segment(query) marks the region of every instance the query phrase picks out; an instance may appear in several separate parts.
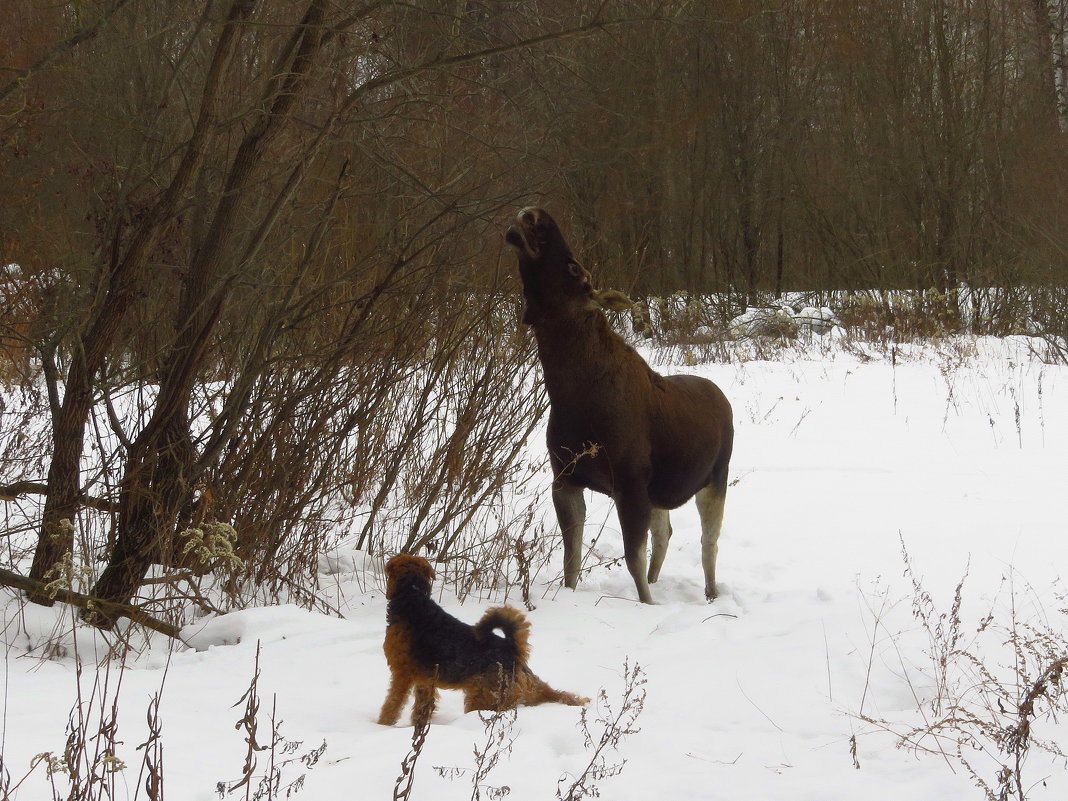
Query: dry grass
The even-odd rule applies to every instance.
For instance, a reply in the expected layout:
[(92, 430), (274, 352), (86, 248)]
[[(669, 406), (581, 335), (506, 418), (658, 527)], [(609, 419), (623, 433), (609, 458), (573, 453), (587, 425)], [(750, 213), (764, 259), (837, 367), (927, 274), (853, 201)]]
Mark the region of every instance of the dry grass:
[(637, 721), (643, 710), (646, 697), (644, 670), (636, 663), (631, 665), (628, 660), (623, 667), (624, 690), (615, 710), (604, 687), (594, 702), (598, 715), (591, 724), (587, 708), (583, 708), (580, 723), (589, 760), (579, 775), (564, 775), (558, 780), (556, 793), (558, 801), (573, 801), (601, 795), (599, 783), (622, 773), (627, 760), (617, 756), (626, 737), (640, 732)]
[[(875, 655), (875, 642), (882, 637), (896, 656), (901, 676), (915, 702), (914, 720), (890, 719), (864, 713), (864, 696), (856, 716), (874, 730), (891, 733), (903, 749), (940, 758), (951, 771), (961, 768), (988, 801), (1026, 801), (1039, 781), (1029, 769), (1029, 757), (1040, 752), (1058, 762), (1068, 758), (1063, 745), (1056, 739), (1050, 724), (1068, 712), (1068, 691), (1061, 679), (1068, 667), (1068, 641), (1062, 627), (1047, 618), (1032, 587), (1018, 586), (1011, 573), (1004, 583), (1001, 603), (996, 602), (986, 614), (970, 621), (963, 613), (967, 574), (957, 583), (948, 609), (935, 602), (903, 546), (905, 574), (911, 585), (911, 613), (926, 644), (919, 664), (904, 653), (900, 634), (885, 628), (886, 603), (871, 609), (874, 624), (869, 665), (869, 678)], [(853, 739), (854, 764), (858, 765)]]

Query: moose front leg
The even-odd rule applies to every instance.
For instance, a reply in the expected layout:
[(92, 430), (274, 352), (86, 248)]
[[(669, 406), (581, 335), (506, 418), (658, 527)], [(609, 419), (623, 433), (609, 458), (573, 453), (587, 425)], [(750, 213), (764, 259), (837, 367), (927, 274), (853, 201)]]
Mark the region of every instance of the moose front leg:
[(634, 582), (640, 601), (649, 604), (653, 603), (647, 576), (647, 543), (652, 511), (652, 507), (644, 491), (617, 495), (615, 499), (623, 537), (625, 562)]
[(581, 565), (583, 532), (586, 510), (583, 488), (559, 481), (553, 485), (552, 497), (562, 535), (564, 548), (564, 580), (565, 586), (573, 589), (577, 587)]

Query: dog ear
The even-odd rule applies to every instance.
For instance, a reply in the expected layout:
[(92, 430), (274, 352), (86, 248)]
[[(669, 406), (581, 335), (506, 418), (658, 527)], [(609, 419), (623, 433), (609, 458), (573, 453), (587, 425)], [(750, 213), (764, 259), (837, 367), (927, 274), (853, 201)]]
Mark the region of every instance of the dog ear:
[(398, 554), (387, 560), (384, 566), (384, 571), (387, 578), (393, 575), (396, 570), (398, 558)]
[(436, 574), (434, 569), (428, 560), (423, 560), (420, 565), (420, 572), (429, 584), (434, 581)]

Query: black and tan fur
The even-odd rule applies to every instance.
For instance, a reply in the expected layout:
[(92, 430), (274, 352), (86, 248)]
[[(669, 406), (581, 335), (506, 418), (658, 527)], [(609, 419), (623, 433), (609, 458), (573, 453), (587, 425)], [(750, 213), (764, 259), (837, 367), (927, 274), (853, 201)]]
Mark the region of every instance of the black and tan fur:
[[(521, 704), (530, 705), (551, 702), (582, 706), (589, 700), (551, 688), (528, 668), (530, 625), (522, 612), (508, 606), (489, 609), (475, 626), (467, 625), (443, 610), (429, 595), (435, 573), (427, 559), (401, 553), (387, 562), (387, 629), (383, 648), (391, 674), (390, 686), (378, 720), (383, 725), (394, 725), (410, 693), (414, 692), (412, 724), (428, 723), (435, 708), (437, 689), (461, 689), (465, 695), (464, 711), (509, 709)], [(494, 633), (498, 628), (505, 636)]]

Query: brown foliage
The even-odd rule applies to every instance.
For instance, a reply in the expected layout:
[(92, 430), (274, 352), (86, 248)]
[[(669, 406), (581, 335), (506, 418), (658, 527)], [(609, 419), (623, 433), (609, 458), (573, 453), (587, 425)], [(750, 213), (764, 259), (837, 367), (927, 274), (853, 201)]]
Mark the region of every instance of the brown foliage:
[[(755, 294), (790, 289), (932, 288), (942, 293), (952, 323), (957, 283), (1033, 294), (1036, 323), (1063, 330), (1068, 153), (1052, 116), (1065, 120), (1064, 98), (1050, 92), (1050, 62), (1064, 66), (1064, 5), (987, 0), (852, 4), (814, 0), (769, 3), (607, 2), (333, 4), (315, 0), (146, 0), (51, 4), (10, 0), (0, 41), (0, 170), (7, 190), (0, 208), (0, 381), (34, 388), (36, 416), (48, 420), (50, 444), (30, 436), (2, 467), (1, 481), (47, 481), (36, 578), (73, 544), (66, 531), (84, 531), (91, 548), (115, 548), (114, 575), (96, 591), (125, 600), (152, 561), (175, 562), (173, 535), (201, 519), (235, 523), (247, 570), (260, 577), (285, 553), (306, 571), (325, 531), (355, 524), (364, 543), (451, 548), (476, 509), (491, 505), (542, 402), (529, 381), (530, 354), (513, 335), (511, 274), (499, 271), (500, 221), (508, 211), (547, 195), (588, 251), (601, 282), (647, 298), (681, 289)], [(1004, 291), (994, 330), (1019, 330), (1018, 293)], [(87, 495), (119, 504), (115, 519), (82, 508)], [(100, 444), (95, 472), (80, 473), (90, 435)]]

